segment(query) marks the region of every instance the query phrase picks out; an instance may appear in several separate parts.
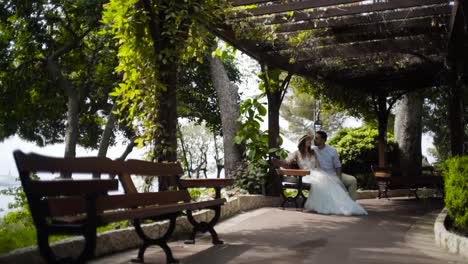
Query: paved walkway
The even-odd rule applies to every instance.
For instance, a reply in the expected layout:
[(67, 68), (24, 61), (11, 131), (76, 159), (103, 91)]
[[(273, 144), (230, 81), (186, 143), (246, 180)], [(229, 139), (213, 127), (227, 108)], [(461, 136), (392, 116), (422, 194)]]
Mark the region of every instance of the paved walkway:
[[(185, 245), (179, 241), (170, 243), (174, 256), (184, 263), (324, 263), (328, 264), (339, 263), (378, 263), (385, 264), (408, 263), (415, 264), (468, 263), (468, 259), (447, 253), (436, 245), (433, 236), (433, 223), (443, 204), (441, 200), (419, 200), (400, 198), (392, 198), (391, 200), (381, 199), (358, 200), (368, 210), (369, 216), (355, 217), (329, 216), (301, 212), (291, 209), (283, 210), (276, 208), (263, 208), (237, 215), (220, 223), (216, 228), (221, 239), (225, 241), (224, 245), (214, 246), (210, 244), (209, 236), (205, 235), (198, 239), (196, 245)], [(92, 261), (92, 263), (127, 263), (137, 255), (136, 249)], [(145, 254), (145, 263), (165, 263), (165, 254), (157, 247), (150, 247)]]

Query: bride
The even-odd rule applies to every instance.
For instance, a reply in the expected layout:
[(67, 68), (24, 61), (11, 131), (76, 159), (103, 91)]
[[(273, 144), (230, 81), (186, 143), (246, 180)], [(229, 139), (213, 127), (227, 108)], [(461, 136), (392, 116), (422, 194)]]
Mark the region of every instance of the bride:
[(288, 164), (295, 163), (302, 169), (310, 169), (310, 175), (303, 177), (303, 183), (310, 183), (311, 187), (308, 198), (305, 204), (304, 208), (322, 214), (345, 215), (367, 215), (366, 210), (356, 202), (351, 199), (344, 185), (338, 177), (322, 170), (314, 152), (311, 147), (312, 141), (312, 136), (306, 135), (299, 140), (298, 148), (295, 152), (291, 153), (287, 160)]

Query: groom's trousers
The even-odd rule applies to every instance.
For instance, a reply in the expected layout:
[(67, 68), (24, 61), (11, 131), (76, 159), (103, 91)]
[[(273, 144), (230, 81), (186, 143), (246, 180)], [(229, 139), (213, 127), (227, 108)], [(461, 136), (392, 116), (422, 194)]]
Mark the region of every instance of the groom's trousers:
[(355, 177), (351, 175), (343, 173), (342, 172), (341, 179), (341, 180), (347, 189), (350, 196), (353, 200), (356, 200), (357, 198), (357, 181)]

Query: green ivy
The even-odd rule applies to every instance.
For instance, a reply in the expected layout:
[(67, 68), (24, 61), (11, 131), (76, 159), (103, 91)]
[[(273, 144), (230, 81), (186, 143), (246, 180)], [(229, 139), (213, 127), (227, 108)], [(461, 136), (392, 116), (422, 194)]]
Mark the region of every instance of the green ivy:
[[(205, 42), (213, 39), (207, 39), (208, 33), (199, 22), (215, 20), (222, 14), (224, 5), (218, 1), (210, 0), (201, 2), (197, 0), (174, 1), (166, 0), (161, 1), (117, 0), (111, 0), (104, 7), (102, 23), (108, 26), (103, 33), (111, 33), (119, 43), (118, 57), (119, 64), (115, 70), (123, 74), (123, 80), (114, 90), (111, 95), (117, 98), (120, 108), (118, 113), (126, 113), (127, 122), (134, 126), (137, 126), (142, 135), (137, 142), (139, 146), (150, 145), (164, 133), (161, 124), (156, 123), (161, 95), (168, 89), (167, 84), (164, 80), (168, 75), (172, 65), (178, 65), (186, 62), (192, 58), (202, 59), (204, 54), (209, 48)], [(162, 149), (160, 153), (175, 151), (170, 149)], [(159, 142), (158, 146), (166, 146), (167, 142)]]

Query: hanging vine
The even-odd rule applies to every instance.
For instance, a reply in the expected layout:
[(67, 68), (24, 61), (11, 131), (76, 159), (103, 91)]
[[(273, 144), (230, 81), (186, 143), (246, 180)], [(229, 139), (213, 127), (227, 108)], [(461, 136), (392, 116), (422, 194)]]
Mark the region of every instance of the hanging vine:
[[(119, 41), (119, 64), (115, 71), (123, 73), (123, 80), (114, 90), (111, 95), (119, 98), (119, 114), (126, 110), (126, 120), (140, 132), (142, 136), (137, 143), (141, 146), (153, 145), (154, 159), (159, 159), (169, 153), (175, 153), (176, 149), (171, 145), (168, 134), (172, 132), (175, 136), (175, 131), (168, 131), (163, 119), (168, 117), (160, 112), (165, 111), (168, 97), (175, 93), (178, 65), (194, 57), (201, 60), (203, 52), (207, 50), (206, 40), (207, 32), (198, 21), (208, 21), (221, 14), (223, 10), (223, 4), (218, 1), (207, 1), (191, 0), (181, 1), (159, 0), (111, 0), (104, 8), (102, 23), (107, 25), (105, 32), (113, 35)], [(170, 107), (176, 108), (174, 103)]]

